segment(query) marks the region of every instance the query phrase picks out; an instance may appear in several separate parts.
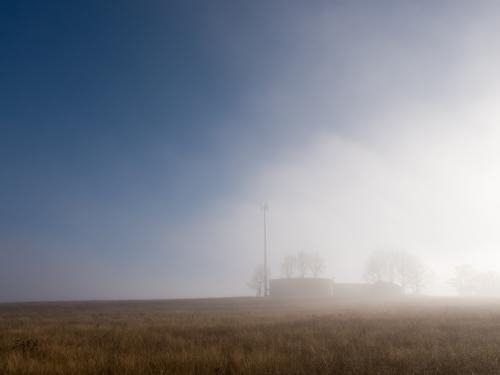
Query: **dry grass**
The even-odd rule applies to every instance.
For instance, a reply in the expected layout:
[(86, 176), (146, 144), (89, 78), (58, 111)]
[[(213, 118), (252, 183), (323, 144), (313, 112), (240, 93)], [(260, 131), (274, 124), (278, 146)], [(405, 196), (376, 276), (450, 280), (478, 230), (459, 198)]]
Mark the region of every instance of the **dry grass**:
[(500, 374), (500, 305), (492, 302), (462, 302), (455, 300), (427, 300), (361, 304), (340, 304), (334, 300), (298, 301), (269, 301), (253, 299), (216, 299), (209, 300), (5, 304), (0, 306), (0, 374), (273, 374)]

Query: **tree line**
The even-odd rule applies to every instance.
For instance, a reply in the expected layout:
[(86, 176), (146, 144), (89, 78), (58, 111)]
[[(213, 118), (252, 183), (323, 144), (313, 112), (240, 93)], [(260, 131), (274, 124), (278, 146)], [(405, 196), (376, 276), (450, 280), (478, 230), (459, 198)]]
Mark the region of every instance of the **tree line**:
[[(405, 294), (419, 294), (432, 283), (433, 275), (429, 268), (417, 257), (410, 253), (402, 251), (375, 251), (369, 255), (364, 267), (363, 278), (368, 283), (391, 283), (400, 287)], [(455, 267), (454, 275), (448, 282), (460, 296), (500, 296), (500, 274), (492, 271), (479, 271), (470, 265), (466, 264)], [(295, 254), (289, 254), (285, 256), (280, 264), (280, 273), (283, 278), (295, 278), (318, 277), (325, 272), (325, 260), (317, 253), (311, 253), (300, 251)], [(251, 279), (248, 283), (249, 288), (253, 289), (259, 297), (264, 294), (264, 265), (258, 265), (255, 269)], [(267, 275), (271, 275), (270, 269)]]

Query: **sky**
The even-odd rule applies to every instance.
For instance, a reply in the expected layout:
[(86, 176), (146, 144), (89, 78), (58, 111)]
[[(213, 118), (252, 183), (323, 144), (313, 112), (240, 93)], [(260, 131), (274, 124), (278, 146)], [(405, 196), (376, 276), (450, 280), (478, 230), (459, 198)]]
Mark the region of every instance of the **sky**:
[(273, 276), (278, 277), (281, 258), (301, 250), (319, 253), (326, 261), (325, 276), (348, 282), (362, 281), (364, 263), (371, 252), (383, 249), (415, 253), (433, 272), (429, 294), (452, 294), (448, 281), (455, 265), (469, 263), (480, 269), (500, 271), (500, 126), (500, 33), (499, 4), (494, 1), (253, 1), (124, 1), (117, 4), (100, 1), (6, 1), (0, 5), (0, 301), (196, 297), (252, 295), (246, 284), (256, 265), (262, 262), (262, 202), (268, 202), (270, 259)]

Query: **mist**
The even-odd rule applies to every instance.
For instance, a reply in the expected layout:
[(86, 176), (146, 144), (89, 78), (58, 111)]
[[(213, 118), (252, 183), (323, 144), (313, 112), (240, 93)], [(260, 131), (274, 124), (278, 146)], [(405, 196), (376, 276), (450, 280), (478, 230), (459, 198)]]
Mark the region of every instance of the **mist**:
[[(216, 287), (237, 295), (254, 265), (261, 262), (262, 234), (259, 203), (269, 202), (271, 256), (272, 272), (279, 277), (279, 263), (285, 255), (303, 250), (319, 252), (328, 261), (326, 275), (340, 281), (361, 281), (366, 260), (374, 250), (406, 251), (417, 256), (432, 270), (433, 280), (425, 293), (449, 295), (455, 293), (449, 284), (455, 265), (470, 264), (481, 269), (498, 271), (499, 234), (497, 230), (500, 174), (496, 167), (500, 158), (498, 122), (498, 50), (493, 42), (499, 30), (480, 9), (449, 5), (445, 10), (456, 12), (445, 20), (439, 12), (430, 12), (416, 5), (405, 4), (391, 9), (398, 14), (364, 14), (360, 8), (336, 6), (300, 20), (302, 34), (291, 63), (263, 96), (249, 100), (254, 112), (263, 113), (260, 122), (275, 123), (276, 154), (251, 169), (252, 173), (240, 177), (231, 196), (220, 199), (184, 227), (189, 234), (180, 241), (193, 248), (206, 248), (205, 261), (222, 270)], [(226, 278), (239, 276), (238, 282), (228, 283)], [(347, 73), (339, 79), (339, 64)], [(369, 29), (367, 24), (375, 24), (382, 29)], [(346, 107), (339, 106), (345, 99)]]
[[(500, 168), (499, 92), (500, 64), (498, 4), (484, 1), (474, 6), (465, 2), (439, 2), (435, 4), (322, 2), (318, 5), (276, 2), (269, 6), (249, 6), (245, 10), (214, 6), (205, 16), (198, 15), (197, 35), (210, 62), (224, 72), (229, 92), (238, 91), (237, 99), (221, 113), (195, 119), (203, 127), (210, 123), (209, 132), (193, 129), (181, 135), (203, 144), (190, 149), (181, 145), (173, 151), (161, 139), (168, 138), (163, 130), (149, 130), (143, 158), (137, 158), (123, 150), (106, 155), (106, 169), (113, 176), (122, 170), (151, 168), (152, 184), (176, 188), (152, 193), (130, 181), (132, 187), (113, 209), (104, 209), (78, 189), (63, 205), (77, 214), (77, 224), (93, 233), (83, 244), (73, 237), (57, 241), (38, 233), (12, 236), (3, 243), (2, 280), (10, 288), (0, 293), (2, 299), (165, 298), (252, 295), (246, 284), (256, 265), (262, 262), (263, 230), (261, 203), (268, 202), (270, 266), (273, 276), (280, 277), (279, 265), (285, 255), (303, 250), (321, 254), (327, 264), (323, 276), (343, 282), (362, 282), (366, 259), (376, 250), (403, 251), (417, 256), (434, 274), (424, 293), (434, 295), (455, 294), (449, 283), (456, 265), (469, 264), (479, 269), (500, 272), (500, 233), (496, 227), (500, 221)], [(93, 228), (92, 216), (106, 217), (100, 229)], [(197, 112), (196, 102), (185, 102), (186, 112)], [(92, 203), (90, 217), (85, 216), (89, 199)], [(164, 170), (163, 160), (176, 164)], [(205, 106), (214, 105), (207, 94)], [(158, 76), (170, 74), (160, 69)], [(20, 274), (28, 275), (18, 283)]]

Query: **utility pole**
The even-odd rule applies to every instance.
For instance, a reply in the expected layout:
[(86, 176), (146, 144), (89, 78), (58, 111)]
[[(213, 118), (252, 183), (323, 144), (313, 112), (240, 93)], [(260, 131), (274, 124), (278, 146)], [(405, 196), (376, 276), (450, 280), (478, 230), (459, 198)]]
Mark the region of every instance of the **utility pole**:
[(268, 296), (269, 294), (268, 283), (268, 263), (267, 242), (267, 215), (268, 207), (267, 203), (266, 203), (261, 206), (263, 212), (264, 226), (264, 296)]

